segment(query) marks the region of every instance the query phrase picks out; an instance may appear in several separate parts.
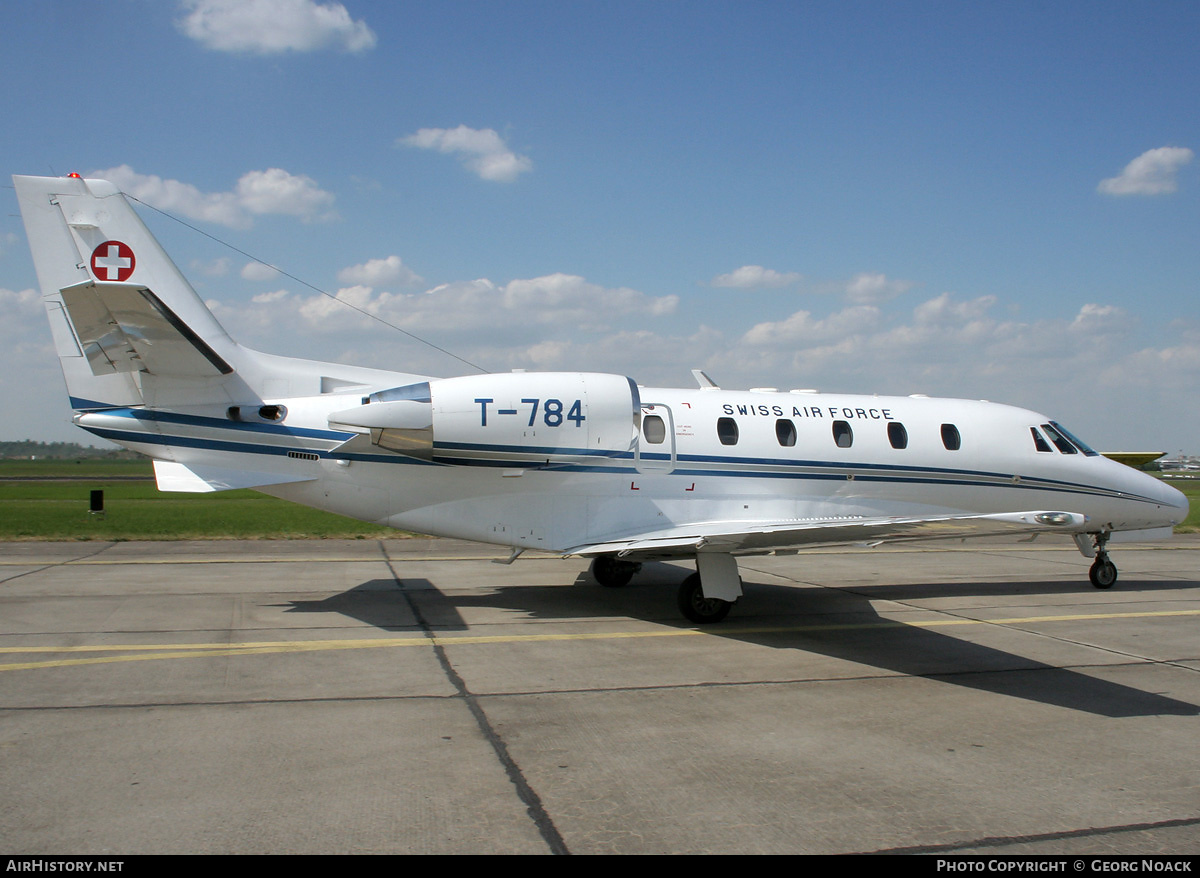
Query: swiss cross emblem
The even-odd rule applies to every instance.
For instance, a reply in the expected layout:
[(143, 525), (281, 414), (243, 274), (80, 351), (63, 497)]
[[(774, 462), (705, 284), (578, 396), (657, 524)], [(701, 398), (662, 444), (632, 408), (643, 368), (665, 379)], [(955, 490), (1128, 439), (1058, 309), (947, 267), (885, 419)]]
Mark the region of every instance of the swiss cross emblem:
[(134, 270), (136, 261), (133, 251), (129, 246), (120, 241), (110, 240), (101, 244), (94, 249), (91, 258), (91, 269), (93, 274), (98, 280), (123, 282), (128, 279)]

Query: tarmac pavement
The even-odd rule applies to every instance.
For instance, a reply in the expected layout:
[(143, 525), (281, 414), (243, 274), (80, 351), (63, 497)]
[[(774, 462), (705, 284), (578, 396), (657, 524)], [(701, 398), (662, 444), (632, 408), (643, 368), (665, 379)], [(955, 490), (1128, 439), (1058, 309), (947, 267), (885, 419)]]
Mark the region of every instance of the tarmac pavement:
[(892, 852), (1023, 854), (1200, 854), (1200, 537), (1176, 537), (1171, 542), (1112, 546), (1121, 577), (1113, 590), (1095, 591), (1074, 545), (1048, 542), (849, 549), (740, 559), (746, 594), (723, 624), (697, 629), (677, 614), (674, 591), (691, 565), (650, 564), (625, 588), (605, 589), (589, 580), (586, 560), (527, 556), (506, 567), (504, 550), (447, 540), (0, 543), (0, 849), (9, 854), (270, 853), (813, 853)]

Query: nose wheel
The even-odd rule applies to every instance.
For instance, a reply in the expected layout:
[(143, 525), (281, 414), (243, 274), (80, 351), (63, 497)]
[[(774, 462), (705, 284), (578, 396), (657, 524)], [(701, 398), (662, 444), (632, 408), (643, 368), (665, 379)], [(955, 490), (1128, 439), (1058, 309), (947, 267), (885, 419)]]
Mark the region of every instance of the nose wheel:
[(1117, 568), (1105, 553), (1099, 553), (1089, 571), (1089, 578), (1093, 586), (1098, 589), (1107, 589), (1112, 587), (1117, 580), (1118, 576)]
[(1118, 574), (1116, 566), (1110, 559), (1105, 549), (1109, 535), (1105, 533), (1095, 534), (1094, 543), (1096, 554), (1095, 559), (1089, 571), (1089, 578), (1093, 586), (1098, 589), (1109, 589), (1117, 582)]

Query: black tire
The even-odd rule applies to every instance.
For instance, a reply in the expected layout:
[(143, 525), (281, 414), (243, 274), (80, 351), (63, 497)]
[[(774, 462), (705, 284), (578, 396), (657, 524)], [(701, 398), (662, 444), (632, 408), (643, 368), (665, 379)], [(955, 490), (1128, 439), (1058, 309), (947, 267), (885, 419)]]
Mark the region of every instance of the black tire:
[(734, 603), (717, 598), (704, 598), (699, 573), (693, 573), (684, 580), (678, 591), (678, 605), (681, 612), (686, 618), (697, 624), (712, 624), (721, 622), (728, 614)]
[(1089, 570), (1089, 578), (1093, 586), (1098, 589), (1110, 589), (1117, 580), (1118, 574), (1117, 569), (1113, 563), (1106, 558), (1097, 558)]
[(599, 555), (594, 558), (590, 567), (590, 574), (595, 581), (602, 586), (612, 588), (621, 587), (628, 584), (641, 565), (634, 562), (622, 561), (611, 555)]

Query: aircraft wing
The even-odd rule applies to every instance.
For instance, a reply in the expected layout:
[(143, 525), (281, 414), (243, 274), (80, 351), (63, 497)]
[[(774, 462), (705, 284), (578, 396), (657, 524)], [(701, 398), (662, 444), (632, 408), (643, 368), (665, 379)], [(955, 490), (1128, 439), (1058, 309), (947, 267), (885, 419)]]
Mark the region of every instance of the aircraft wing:
[(749, 526), (736, 522), (714, 522), (631, 535), (573, 548), (563, 554), (588, 555), (615, 553), (620, 557), (677, 557), (703, 551), (745, 554), (851, 543), (874, 543), (1011, 534), (1053, 532), (1076, 533), (1088, 520), (1083, 514), (1058, 511), (1030, 511), (1015, 513), (931, 517), (927, 518), (887, 517), (874, 518), (854, 517), (819, 520), (766, 522)]

